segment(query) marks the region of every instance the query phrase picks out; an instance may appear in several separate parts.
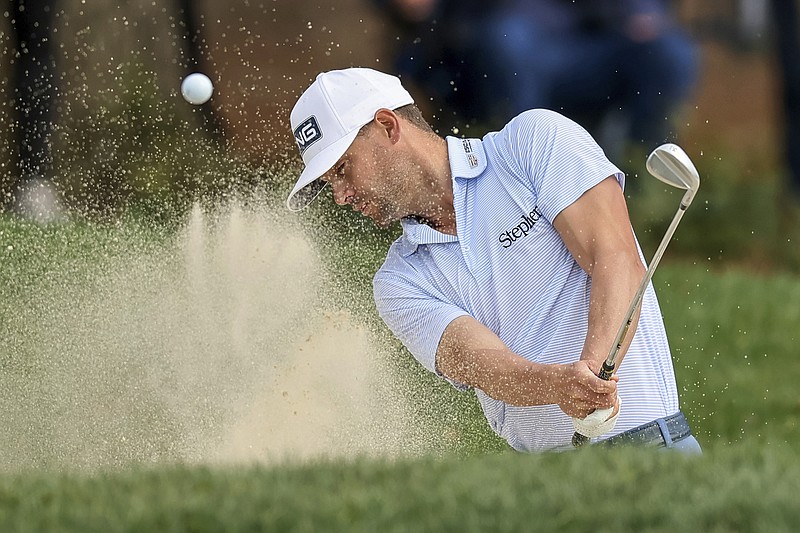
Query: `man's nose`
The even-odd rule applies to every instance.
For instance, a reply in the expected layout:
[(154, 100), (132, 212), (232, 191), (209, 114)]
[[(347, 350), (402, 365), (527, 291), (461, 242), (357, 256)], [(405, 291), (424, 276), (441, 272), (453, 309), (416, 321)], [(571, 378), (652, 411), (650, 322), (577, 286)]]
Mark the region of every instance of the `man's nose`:
[(330, 183), (333, 190), (333, 194), (334, 200), (338, 205), (346, 205), (348, 196), (346, 192), (346, 188), (342, 184), (338, 184)]

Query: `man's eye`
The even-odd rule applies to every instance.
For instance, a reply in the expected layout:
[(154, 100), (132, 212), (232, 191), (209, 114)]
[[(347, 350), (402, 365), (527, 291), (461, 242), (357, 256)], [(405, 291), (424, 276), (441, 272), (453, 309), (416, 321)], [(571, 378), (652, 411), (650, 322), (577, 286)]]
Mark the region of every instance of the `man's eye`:
[(344, 173), (345, 163), (343, 162), (336, 168), (336, 172), (337, 176), (342, 177), (344, 177)]

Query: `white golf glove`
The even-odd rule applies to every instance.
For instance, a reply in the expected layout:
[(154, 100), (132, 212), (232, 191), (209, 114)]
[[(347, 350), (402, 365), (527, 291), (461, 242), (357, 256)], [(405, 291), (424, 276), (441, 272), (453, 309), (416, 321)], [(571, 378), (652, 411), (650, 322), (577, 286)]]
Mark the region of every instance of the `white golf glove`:
[(621, 398), (617, 397), (617, 402), (620, 408), (616, 415), (611, 416), (615, 407), (604, 409), (596, 410), (583, 419), (572, 418), (573, 425), (577, 432), (589, 438), (595, 438), (603, 435), (609, 432), (615, 427), (621, 408)]

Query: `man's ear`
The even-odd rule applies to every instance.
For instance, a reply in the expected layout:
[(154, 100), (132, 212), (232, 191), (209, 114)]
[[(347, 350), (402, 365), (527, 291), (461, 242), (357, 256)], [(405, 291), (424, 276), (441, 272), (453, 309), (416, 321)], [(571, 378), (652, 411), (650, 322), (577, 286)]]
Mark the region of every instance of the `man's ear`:
[(395, 112), (385, 108), (380, 108), (375, 114), (374, 120), (380, 126), (381, 130), (389, 139), (393, 144), (399, 141), (400, 137), (400, 122), (399, 118)]

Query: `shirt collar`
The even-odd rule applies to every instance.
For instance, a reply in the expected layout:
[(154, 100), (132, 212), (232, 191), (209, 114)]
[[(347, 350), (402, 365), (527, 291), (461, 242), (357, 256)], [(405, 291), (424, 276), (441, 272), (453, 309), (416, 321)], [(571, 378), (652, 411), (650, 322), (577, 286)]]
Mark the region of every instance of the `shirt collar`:
[(412, 254), (416, 252), (418, 246), (422, 244), (429, 244), (457, 242), (458, 236), (443, 233), (436, 230), (427, 225), (410, 218), (400, 220), (403, 228), (403, 236), (401, 242), (401, 253), (404, 257)]
[[(454, 186), (457, 186), (455, 182), (456, 178), (470, 179), (479, 176), (486, 167), (486, 156), (481, 139), (464, 139), (448, 136), (446, 138), (448, 149), (448, 154)], [(403, 235), (400, 252), (404, 256), (412, 255), (420, 244), (429, 244), (457, 242), (458, 236), (442, 233), (413, 219), (408, 218), (401, 221), (403, 229)]]
[(452, 176), (454, 178), (474, 178), (478, 176), (483, 172), (487, 165), (485, 152), (482, 141), (476, 138), (462, 139), (450, 136), (446, 137), (448, 148), (448, 153)]

